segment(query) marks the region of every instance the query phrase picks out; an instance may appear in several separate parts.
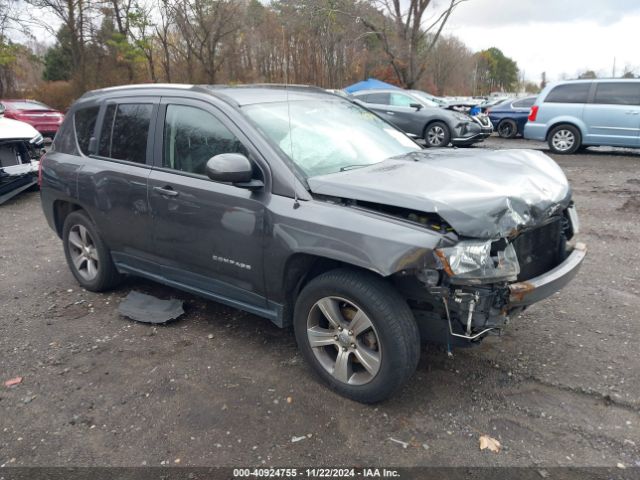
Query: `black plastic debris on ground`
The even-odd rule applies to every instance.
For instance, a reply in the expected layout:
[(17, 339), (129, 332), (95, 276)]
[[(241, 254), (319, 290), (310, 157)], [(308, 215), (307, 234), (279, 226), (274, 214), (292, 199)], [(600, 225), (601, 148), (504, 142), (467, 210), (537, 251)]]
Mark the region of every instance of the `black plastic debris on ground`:
[(132, 290), (120, 304), (118, 310), (120, 314), (136, 321), (147, 323), (160, 324), (176, 319), (184, 313), (182, 301), (177, 299), (164, 300)]

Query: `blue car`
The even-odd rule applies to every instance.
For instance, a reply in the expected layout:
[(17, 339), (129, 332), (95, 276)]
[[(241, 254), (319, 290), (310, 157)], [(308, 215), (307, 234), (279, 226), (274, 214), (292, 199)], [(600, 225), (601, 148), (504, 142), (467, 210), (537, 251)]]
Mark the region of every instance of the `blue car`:
[(514, 99), (509, 99), (498, 104), (490, 108), (487, 112), (496, 132), (503, 138), (515, 138), (518, 134), (523, 135), (526, 122), (531, 108), (535, 104), (536, 96)]

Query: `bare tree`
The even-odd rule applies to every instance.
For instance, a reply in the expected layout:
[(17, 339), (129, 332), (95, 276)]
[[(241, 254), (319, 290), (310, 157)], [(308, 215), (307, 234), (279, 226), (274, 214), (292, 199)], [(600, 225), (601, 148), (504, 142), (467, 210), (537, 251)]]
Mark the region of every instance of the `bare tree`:
[(425, 73), (427, 66), (427, 56), (437, 42), (444, 27), (455, 8), (466, 0), (448, 0), (448, 5), (442, 10), (436, 13), (430, 22), (425, 22), (425, 16), (429, 7), (433, 4), (435, 9), (435, 0), (412, 0), (408, 1), (394, 0), (375, 0), (374, 4), (381, 9), (384, 15), (377, 15), (373, 17), (363, 16), (361, 20), (365, 27), (375, 34), (379, 40), (383, 50), (399, 82), (407, 88), (413, 88)]

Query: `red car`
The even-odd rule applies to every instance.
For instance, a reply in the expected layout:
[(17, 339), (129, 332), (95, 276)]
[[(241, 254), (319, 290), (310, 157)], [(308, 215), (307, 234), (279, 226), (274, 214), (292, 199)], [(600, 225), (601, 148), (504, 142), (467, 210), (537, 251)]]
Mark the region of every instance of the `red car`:
[(64, 118), (64, 114), (44, 104), (34, 100), (20, 99), (9, 99), (5, 100), (0, 100), (0, 102), (5, 108), (4, 117), (25, 122), (31, 125), (45, 137), (49, 137), (53, 138)]

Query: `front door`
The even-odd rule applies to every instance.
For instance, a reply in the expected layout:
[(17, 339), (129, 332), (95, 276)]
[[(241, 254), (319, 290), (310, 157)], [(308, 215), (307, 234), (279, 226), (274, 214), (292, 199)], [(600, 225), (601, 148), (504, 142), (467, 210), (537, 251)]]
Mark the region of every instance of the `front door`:
[[(149, 200), (152, 216), (155, 248), (166, 279), (212, 295), (233, 304), (237, 302), (259, 308), (265, 307), (263, 276), (263, 253), (264, 191), (254, 192), (228, 184), (211, 181), (205, 174), (206, 161), (216, 155), (224, 153), (242, 153), (252, 160), (252, 156), (241, 139), (241, 135), (225, 116), (210, 104), (193, 100), (163, 98), (159, 109), (154, 163), (156, 167), (149, 176)], [(255, 177), (264, 177), (264, 172), (255, 165)]]

